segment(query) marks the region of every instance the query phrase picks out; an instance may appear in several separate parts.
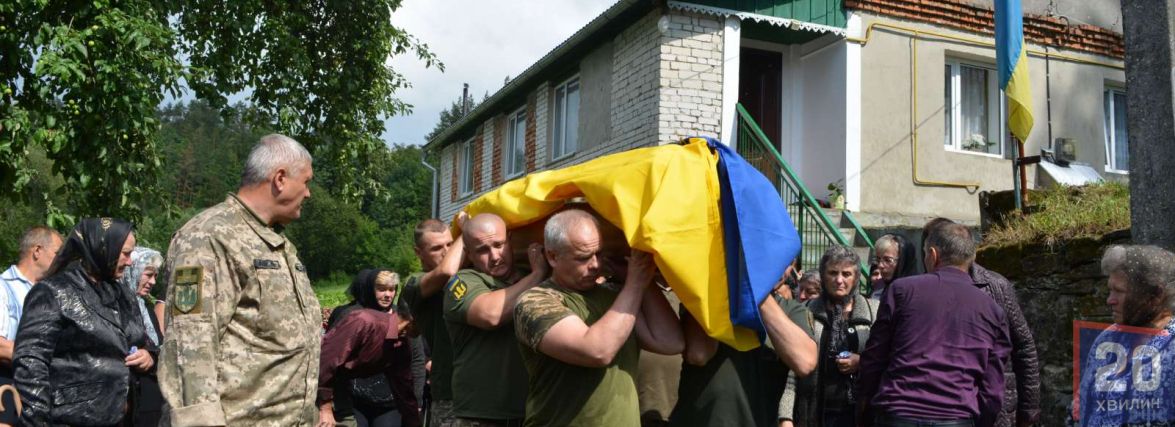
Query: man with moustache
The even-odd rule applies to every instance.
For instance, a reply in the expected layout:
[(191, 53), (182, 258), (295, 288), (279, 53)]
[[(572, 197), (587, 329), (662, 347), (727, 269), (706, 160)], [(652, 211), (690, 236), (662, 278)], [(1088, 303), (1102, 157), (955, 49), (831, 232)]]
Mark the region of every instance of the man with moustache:
[(635, 426), (641, 423), (635, 379), (641, 349), (665, 355), (681, 353), (684, 343), (676, 314), (659, 288), (652, 284), (656, 268), (651, 254), (635, 250), (627, 267), (623, 287), (613, 283), (599, 283), (601, 239), (597, 220), (586, 211), (573, 209), (554, 214), (544, 228), (545, 257), (552, 267), (553, 276), (540, 286), (523, 293), (514, 311), (515, 329), (529, 376), (529, 393), (527, 397), (525, 426)]
[(452, 392), (454, 421), (449, 425), (458, 427), (505, 426), (521, 425), (525, 410), (527, 376), (514, 335), (512, 315), (520, 294), (541, 283), (549, 268), (541, 253), (541, 245), (533, 244), (527, 250), (532, 271), (525, 276), (515, 270), (505, 222), (494, 214), (478, 214), (464, 223), (462, 234), (466, 256), (473, 268), (460, 270), (447, 285), (444, 294), (444, 316), (451, 340), (453, 353)]

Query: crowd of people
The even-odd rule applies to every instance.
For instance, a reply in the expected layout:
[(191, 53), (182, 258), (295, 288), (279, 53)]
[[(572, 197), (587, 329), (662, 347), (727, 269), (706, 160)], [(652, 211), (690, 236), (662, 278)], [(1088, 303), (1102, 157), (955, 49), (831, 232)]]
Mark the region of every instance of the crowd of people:
[[(136, 245), (133, 224), (114, 218), (83, 219), (64, 238), (52, 229), (36, 226), (23, 235), (19, 261), (0, 276), (0, 379), (14, 384), (19, 396), (0, 392), (3, 422), (14, 425), (335, 426), (754, 426), (1028, 426), (1040, 421), (1040, 369), (1032, 334), (1008, 279), (975, 263), (975, 239), (968, 227), (940, 217), (924, 225), (919, 246), (899, 234), (882, 236), (864, 271), (860, 257), (849, 247), (830, 246), (813, 272), (793, 264), (759, 308), (764, 330), (761, 347), (743, 351), (713, 339), (679, 302), (648, 252), (606, 252), (598, 219), (586, 210), (567, 208), (546, 219), (542, 240), (525, 247), (525, 262), (517, 263), (506, 223), (494, 214), (458, 215), (456, 241), (445, 223), (431, 218), (416, 226), (414, 247), (423, 271), (405, 275), (379, 268), (361, 271), (347, 290), (353, 301), (332, 311), (326, 324), (304, 267), (282, 229), (298, 218), (313, 175), (312, 157), (299, 143), (283, 135), (264, 136), (248, 156), (239, 191), (194, 217), (175, 233), (167, 254)], [(1109, 248), (1103, 262), (1116, 324), (1175, 331), (1175, 254), (1152, 246)], [(652, 375), (641, 354), (680, 355), (680, 368)], [(1125, 419), (1091, 411), (1085, 418), (1120, 426)], [(166, 285), (165, 299), (150, 297), (157, 281)], [(1169, 337), (1155, 350), (1170, 359)]]

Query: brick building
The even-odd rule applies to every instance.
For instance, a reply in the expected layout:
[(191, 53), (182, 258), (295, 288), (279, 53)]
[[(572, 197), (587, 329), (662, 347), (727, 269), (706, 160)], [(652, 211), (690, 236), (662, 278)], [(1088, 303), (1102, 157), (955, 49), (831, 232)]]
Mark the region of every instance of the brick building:
[[(440, 154), (438, 205), (440, 218), (447, 219), (478, 195), (526, 173), (578, 163), (608, 153), (673, 142), (690, 135), (712, 136), (734, 144), (740, 103), (799, 177), (820, 198), (830, 183), (842, 186), (847, 207), (866, 223), (908, 217), (911, 224), (939, 215), (973, 221), (979, 219), (977, 192), (1011, 189), (1013, 141), (1004, 135), (995, 71), (991, 0), (620, 0), (427, 144), (425, 149)], [(1078, 161), (1107, 179), (1125, 180), (1127, 169), (1122, 35), (1118, 1), (1025, 1), (1025, 31), (1037, 123), (1024, 148), (1029, 156), (1065, 140)], [(1053, 178), (1043, 167), (1031, 167), (1028, 174), (1030, 188)]]

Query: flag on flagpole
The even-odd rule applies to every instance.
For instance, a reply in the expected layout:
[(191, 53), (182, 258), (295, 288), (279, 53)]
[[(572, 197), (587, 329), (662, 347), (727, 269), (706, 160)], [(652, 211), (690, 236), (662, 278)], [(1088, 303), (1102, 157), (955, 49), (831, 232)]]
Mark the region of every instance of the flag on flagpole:
[(1011, 133), (1022, 143), (1026, 140), (1032, 128), (1034, 120), (1031, 109), (1032, 101), (1026, 51), (1023, 38), (1023, 18), (1020, 0), (995, 0), (995, 27), (997, 64), (1000, 89), (1006, 94), (1008, 110), (1007, 121)]

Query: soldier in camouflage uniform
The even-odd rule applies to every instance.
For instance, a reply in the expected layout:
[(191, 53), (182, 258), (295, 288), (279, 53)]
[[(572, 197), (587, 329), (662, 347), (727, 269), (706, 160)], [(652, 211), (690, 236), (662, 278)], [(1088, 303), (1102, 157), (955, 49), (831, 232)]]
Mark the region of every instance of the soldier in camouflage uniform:
[(611, 283), (601, 283), (601, 241), (598, 224), (593, 216), (582, 210), (567, 210), (550, 217), (544, 229), (546, 259), (552, 267), (552, 276), (539, 286), (522, 293), (514, 310), (515, 330), (529, 377), (525, 426), (636, 426), (641, 425), (635, 377), (641, 348), (659, 354), (676, 354), (682, 351), (684, 342), (677, 316), (660, 289), (652, 284), (656, 268), (651, 254), (635, 250), (626, 269), (623, 288)]
[(250, 153), (238, 193), (229, 195), (224, 202), (197, 214), (174, 235), (167, 258), (165, 275), (168, 279), (166, 330), (158, 376), (162, 391), (171, 408), (162, 425), (185, 426), (311, 426), (317, 422), (316, 402), (322, 317), (320, 307), (294, 245), (282, 234), (282, 227), (300, 216), (301, 202), (311, 195), (307, 186), (313, 175), (310, 155), (299, 143), (282, 135), (263, 137)]

